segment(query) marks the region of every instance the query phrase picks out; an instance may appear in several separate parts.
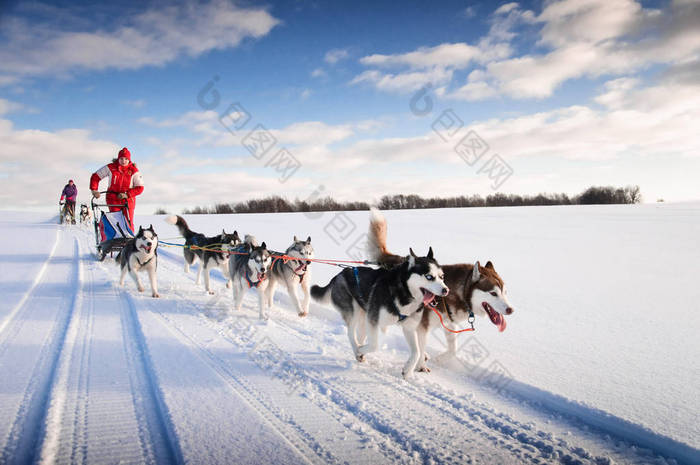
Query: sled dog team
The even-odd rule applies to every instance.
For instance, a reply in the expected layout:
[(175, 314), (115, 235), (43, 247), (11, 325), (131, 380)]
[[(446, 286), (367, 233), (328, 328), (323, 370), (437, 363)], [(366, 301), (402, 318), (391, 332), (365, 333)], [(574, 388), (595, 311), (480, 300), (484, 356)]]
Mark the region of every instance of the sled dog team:
[[(411, 352), (402, 372), (405, 378), (411, 377), (415, 371), (427, 371), (426, 339), (429, 332), (441, 324), (435, 310), (441, 314), (446, 326), (455, 329), (467, 321), (471, 313), (477, 316), (487, 316), (501, 333), (506, 327), (506, 316), (513, 313), (503, 281), (490, 261), (483, 266), (478, 262), (470, 264), (439, 265), (430, 247), (426, 256), (417, 256), (410, 248), (408, 256), (394, 255), (387, 250), (387, 222), (379, 211), (373, 208), (370, 219), (368, 252), (370, 260), (378, 264), (379, 268), (361, 266), (342, 269), (326, 286), (310, 285), (310, 266), (314, 253), (310, 237), (302, 241), (296, 237), (284, 253), (289, 259), (276, 258), (280, 253), (269, 250), (265, 242), (259, 243), (254, 237), (246, 235), (242, 241), (236, 231), (209, 237), (191, 230), (183, 218), (175, 215), (166, 218), (166, 222), (176, 226), (185, 240), (184, 256), (186, 273), (196, 261), (200, 262), (197, 285), (203, 273), (206, 291), (212, 294), (209, 275), (212, 268), (219, 268), (227, 279), (227, 288), (232, 288), (235, 309), (240, 310), (245, 292), (251, 288), (257, 289), (260, 319), (267, 319), (277, 285), (283, 282), (300, 318), (308, 314), (310, 298), (338, 310), (347, 326), (348, 337), (356, 359), (362, 363), (364, 356), (379, 349), (379, 332), (394, 324), (401, 327)], [(158, 297), (156, 277), (158, 239), (152, 225), (147, 229), (140, 228), (134, 239), (120, 253), (117, 259), (122, 271), (120, 284), (123, 284), (127, 272), (131, 274), (139, 290), (144, 291), (137, 272), (148, 271), (153, 297)], [(445, 329), (448, 355), (456, 355), (456, 334)], [(297, 284), (301, 287), (303, 295), (301, 302), (297, 294)]]

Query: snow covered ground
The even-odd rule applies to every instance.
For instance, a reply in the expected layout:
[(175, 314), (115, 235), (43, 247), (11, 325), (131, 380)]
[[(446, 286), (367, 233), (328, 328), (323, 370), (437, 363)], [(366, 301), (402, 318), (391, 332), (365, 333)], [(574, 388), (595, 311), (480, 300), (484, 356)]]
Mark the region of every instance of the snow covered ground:
[[(460, 336), (459, 360), (442, 360), (443, 339), (438, 331), (429, 339), (432, 372), (405, 383), (399, 374), (408, 352), (399, 330), (390, 330), (383, 339), (384, 348), (359, 365), (352, 356), (342, 323), (335, 311), (312, 304), (310, 317), (299, 319), (281, 290), (268, 323), (258, 322), (254, 291), (247, 294), (241, 314), (232, 314), (230, 293), (216, 272), (214, 297), (194, 284), (195, 273), (184, 275), (180, 249), (161, 247), (159, 268), (160, 300), (137, 294), (131, 281), (119, 289), (116, 265), (94, 261), (92, 233), (79, 227), (60, 227), (41, 214), (3, 213), (0, 223), (0, 289), (0, 463), (547, 463), (700, 463), (700, 342), (699, 289), (693, 278), (700, 260), (700, 204), (466, 209), (387, 212), (390, 250), (425, 252), (430, 244), (442, 264), (492, 260), (506, 282), (515, 311), (502, 334), (486, 320), (476, 320), (477, 332)], [(311, 237), (318, 258), (346, 259), (356, 254), (367, 225), (368, 212), (352, 213), (188, 216), (191, 228), (212, 235), (223, 228), (251, 234), (284, 251), (294, 235)], [(153, 223), (162, 239), (178, 242), (177, 231), (160, 217), (137, 216), (137, 223)], [(324, 284), (338, 269), (315, 263), (312, 281)]]

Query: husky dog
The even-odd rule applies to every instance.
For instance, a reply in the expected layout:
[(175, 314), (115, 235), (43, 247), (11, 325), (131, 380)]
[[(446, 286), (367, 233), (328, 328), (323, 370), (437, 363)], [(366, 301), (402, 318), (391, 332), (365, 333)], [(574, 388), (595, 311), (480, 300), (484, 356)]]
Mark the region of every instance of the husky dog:
[[(274, 261), (270, 272), (269, 283), (266, 291), (268, 300), (267, 303), (268, 307), (272, 307), (275, 289), (279, 282), (283, 282), (293, 303), (300, 317), (305, 317), (308, 313), (310, 296), (309, 285), (311, 277), (311, 273), (309, 269), (310, 261), (307, 259), (313, 259), (314, 253), (310, 236), (305, 241), (300, 240), (294, 235), (293, 242), (283, 255), (300, 258), (297, 260), (287, 260), (279, 259)], [(296, 291), (296, 286), (298, 282), (301, 286), (304, 296), (302, 303), (299, 302)]]
[(137, 273), (144, 270), (148, 272), (153, 298), (159, 297), (157, 286), (157, 257), (158, 237), (151, 224), (146, 230), (139, 226), (138, 232), (134, 238), (128, 240), (126, 244), (116, 257), (116, 261), (119, 265), (121, 269), (120, 285), (123, 286), (127, 272), (131, 275), (135, 282), (139, 292), (143, 292), (144, 288)]
[(80, 209), (80, 221), (81, 225), (85, 225), (89, 224), (92, 215), (91, 214), (90, 210), (86, 204), (81, 204)]
[[(425, 365), (425, 341), (429, 332), (440, 325), (440, 319), (430, 307), (440, 312), (447, 326), (453, 328), (468, 321), (471, 312), (476, 315), (487, 316), (501, 333), (506, 327), (505, 315), (511, 315), (514, 311), (507, 298), (504, 282), (495, 269), (490, 260), (482, 267), (478, 261), (474, 264), (465, 264), (443, 265), (444, 282), (452, 291), (446, 296), (439, 296), (423, 310), (417, 333), (422, 350), (420, 361), (422, 371), (429, 371)], [(370, 257), (384, 267), (391, 268), (396, 267), (406, 259), (390, 253), (386, 246), (387, 224), (385, 218), (375, 209), (370, 223), (368, 247)], [(445, 330), (448, 348), (446, 354), (452, 356), (456, 354), (456, 334)]]
[(260, 319), (268, 320), (268, 316), (265, 311), (265, 307), (267, 303), (265, 292), (269, 284), (268, 275), (272, 265), (273, 260), (272, 255), (264, 242), (259, 246), (254, 236), (246, 235), (244, 243), (235, 250), (244, 253), (233, 255), (229, 261), (229, 275), (233, 283), (232, 287), (233, 291), (234, 307), (236, 311), (240, 311), (243, 298), (245, 293), (248, 288), (254, 288), (258, 291), (259, 303), (259, 315)]
[[(334, 277), (326, 287), (312, 286), (311, 294), (314, 299), (326, 304), (330, 304), (340, 312), (348, 328), (349, 340), (358, 361), (364, 361), (365, 355), (378, 349), (379, 330), (394, 324), (400, 324), (412, 352), (402, 371), (404, 378), (411, 377), (419, 361), (419, 355), (425, 350), (420, 346), (416, 331), (421, 321), (423, 306), (430, 303), (438, 296), (445, 296), (450, 292), (443, 279), (443, 271), (433, 256), (433, 251), (430, 247), (427, 257), (417, 257), (410, 248), (410, 255), (402, 260), (400, 264), (390, 269), (362, 267), (347, 268)], [(366, 331), (368, 339), (364, 345)]]
[[(184, 268), (186, 273), (189, 273), (190, 266), (198, 259), (201, 263), (195, 284), (199, 285), (202, 274), (204, 274), (204, 280), (206, 291), (210, 294), (214, 294), (210, 285), (210, 270), (213, 268), (219, 268), (227, 280), (226, 288), (231, 288), (231, 279), (229, 273), (229, 255), (224, 251), (242, 244), (236, 230), (231, 234), (227, 234), (224, 229), (220, 235), (211, 237), (207, 237), (203, 234), (195, 232), (189, 229), (187, 222), (180, 215), (173, 215), (165, 218), (166, 222), (176, 226), (179, 230), (181, 235), (185, 237), (185, 243), (187, 247), (183, 248), (184, 259), (185, 263)], [(222, 252), (199, 249), (196, 247), (221, 249)]]

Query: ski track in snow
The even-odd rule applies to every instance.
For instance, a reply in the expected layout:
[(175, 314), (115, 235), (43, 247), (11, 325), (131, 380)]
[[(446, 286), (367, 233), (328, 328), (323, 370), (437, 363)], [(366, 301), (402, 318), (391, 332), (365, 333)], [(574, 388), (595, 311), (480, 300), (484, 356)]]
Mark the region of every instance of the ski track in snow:
[[(590, 428), (577, 419), (531, 402), (523, 402), (476, 384), (469, 376), (437, 367), (431, 375), (419, 374), (408, 383), (400, 377), (400, 361), (406, 354), (373, 356), (362, 365), (354, 362), (344, 331), (311, 316), (299, 320), (283, 293), (278, 292), (269, 322), (258, 322), (256, 291), (248, 291), (241, 314), (231, 312), (231, 291), (223, 287), (223, 279), (214, 271), (215, 296), (194, 285), (194, 274), (184, 275), (181, 255), (161, 249), (159, 266), (160, 300), (136, 294), (130, 277), (122, 290), (118, 285), (119, 271), (112, 261), (95, 262), (91, 233), (77, 228), (58, 229), (55, 243), (28, 290), (0, 324), (0, 371), (13, 374), (4, 381), (0, 409), (0, 463), (230, 463), (250, 461), (284, 463), (422, 463), (544, 463), (583, 464), (628, 463), (671, 464), (679, 462), (630, 443), (609, 430)], [(480, 389), (476, 395), (469, 393), (471, 387)], [(564, 439), (561, 431), (574, 432)]]

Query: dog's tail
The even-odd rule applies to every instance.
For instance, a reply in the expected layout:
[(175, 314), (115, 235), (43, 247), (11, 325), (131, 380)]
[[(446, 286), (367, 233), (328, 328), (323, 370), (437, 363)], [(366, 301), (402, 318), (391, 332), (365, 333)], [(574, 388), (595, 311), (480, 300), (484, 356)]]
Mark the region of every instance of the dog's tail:
[(169, 224), (176, 226), (180, 232), (181, 235), (187, 239), (195, 234), (194, 232), (190, 230), (188, 225), (184, 218), (178, 215), (170, 215), (165, 218), (164, 221)]
[(254, 236), (246, 234), (244, 237), (244, 243), (247, 244), (248, 244), (253, 247), (258, 247), (259, 245), (257, 240)]
[(390, 268), (400, 264), (405, 260), (405, 258), (391, 253), (387, 249), (386, 243), (387, 237), (387, 223), (385, 218), (379, 210), (373, 207), (370, 212), (370, 218), (367, 247), (368, 254), (371, 260), (376, 262), (381, 266)]
[(323, 287), (318, 285), (313, 285), (310, 289), (310, 293), (313, 299), (321, 304), (326, 305), (330, 305), (331, 301), (331, 294), (330, 290), (331, 286), (331, 282), (328, 285)]

